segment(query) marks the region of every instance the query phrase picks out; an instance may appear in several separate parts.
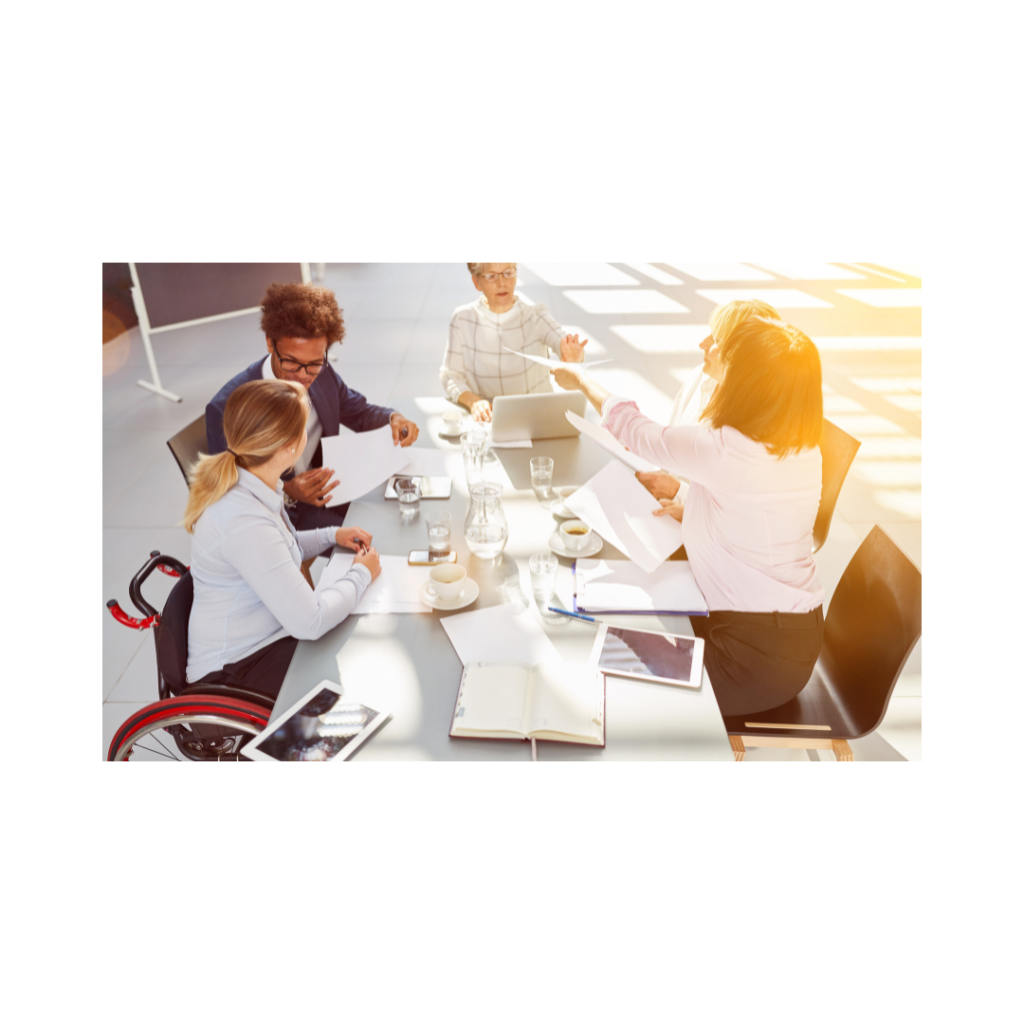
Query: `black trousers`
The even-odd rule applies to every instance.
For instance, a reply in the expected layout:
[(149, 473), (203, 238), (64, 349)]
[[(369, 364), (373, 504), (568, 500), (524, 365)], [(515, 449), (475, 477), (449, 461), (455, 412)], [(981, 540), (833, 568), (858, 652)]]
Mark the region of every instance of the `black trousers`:
[(234, 686), (257, 691), (275, 699), (278, 695), (298, 642), (295, 637), (284, 637), (237, 662), (226, 664), (223, 668), (209, 673), (197, 682)]
[(822, 644), (824, 625), (823, 607), (805, 613), (758, 613), (715, 611), (706, 617), (690, 617), (694, 634), (704, 640), (704, 665), (723, 716), (744, 715), (771, 709), (792, 699), (804, 688), (811, 676)]

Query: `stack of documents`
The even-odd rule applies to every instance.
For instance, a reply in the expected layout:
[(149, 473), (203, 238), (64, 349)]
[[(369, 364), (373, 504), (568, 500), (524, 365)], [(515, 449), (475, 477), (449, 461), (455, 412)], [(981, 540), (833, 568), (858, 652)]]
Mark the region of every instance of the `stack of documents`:
[[(429, 578), (430, 566), (410, 566), (405, 557), (381, 555), (381, 573), (370, 585), (351, 614), (430, 613), (431, 609), (419, 599), (420, 588)], [(336, 551), (322, 573), (317, 590), (342, 578), (352, 566), (355, 554)]]
[(580, 613), (635, 614), (708, 614), (708, 606), (697, 584), (688, 561), (664, 563), (650, 574), (631, 562), (581, 559), (575, 564), (573, 608)]

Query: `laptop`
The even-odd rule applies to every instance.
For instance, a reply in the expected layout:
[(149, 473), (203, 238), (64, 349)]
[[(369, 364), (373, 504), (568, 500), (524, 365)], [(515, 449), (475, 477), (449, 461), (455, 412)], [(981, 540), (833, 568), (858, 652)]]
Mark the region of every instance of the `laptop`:
[(566, 419), (565, 412), (570, 410), (583, 417), (586, 411), (587, 400), (584, 394), (578, 391), (557, 391), (559, 392), (508, 396), (496, 396), (492, 401), (492, 442), (504, 442), (577, 436), (581, 432)]

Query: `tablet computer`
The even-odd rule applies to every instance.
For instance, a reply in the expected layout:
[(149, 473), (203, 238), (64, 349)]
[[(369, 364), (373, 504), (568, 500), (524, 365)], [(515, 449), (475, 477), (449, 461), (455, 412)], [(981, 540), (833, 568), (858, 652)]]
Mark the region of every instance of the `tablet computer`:
[(444, 477), (410, 476), (402, 474), (395, 474), (389, 478), (386, 484), (384, 496), (386, 500), (397, 500), (397, 493), (395, 489), (395, 480), (400, 479), (414, 479), (420, 482), (420, 498), (425, 499), (446, 499), (450, 497), (451, 489), (451, 477)]
[(344, 698), (340, 685), (324, 680), (316, 688), (283, 713), (268, 723), (267, 727), (244, 746), (240, 753), (254, 761), (340, 761), (350, 758), (390, 717), (390, 713)]
[(592, 649), (590, 664), (605, 674), (684, 687), (700, 688), (702, 679), (703, 639), (640, 629), (616, 627), (601, 623)]

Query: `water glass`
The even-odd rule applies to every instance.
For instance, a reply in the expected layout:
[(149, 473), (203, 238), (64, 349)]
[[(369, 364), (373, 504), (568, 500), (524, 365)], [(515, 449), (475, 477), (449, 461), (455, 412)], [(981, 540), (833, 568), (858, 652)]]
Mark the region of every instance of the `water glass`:
[(426, 519), (429, 549), (430, 555), (448, 555), (451, 547), (451, 512), (434, 510), (426, 514)]
[(395, 487), (398, 498), (400, 511), (403, 518), (410, 518), (419, 512), (420, 504), (420, 484), (418, 479), (412, 478), (400, 478), (396, 480)]
[(486, 447), (487, 436), (484, 431), (472, 430), (462, 436), (461, 443), (467, 486), (468, 487), (483, 480), (483, 463)]
[(540, 603), (542, 610), (546, 610), (548, 604), (555, 589), (558, 560), (553, 554), (544, 553), (531, 556), (529, 562), (532, 589), (535, 599)]
[(549, 508), (555, 499), (556, 495), (552, 487), (553, 471), (553, 459), (546, 457), (537, 457), (530, 460), (531, 478), (531, 484), (535, 494), (542, 506)]

